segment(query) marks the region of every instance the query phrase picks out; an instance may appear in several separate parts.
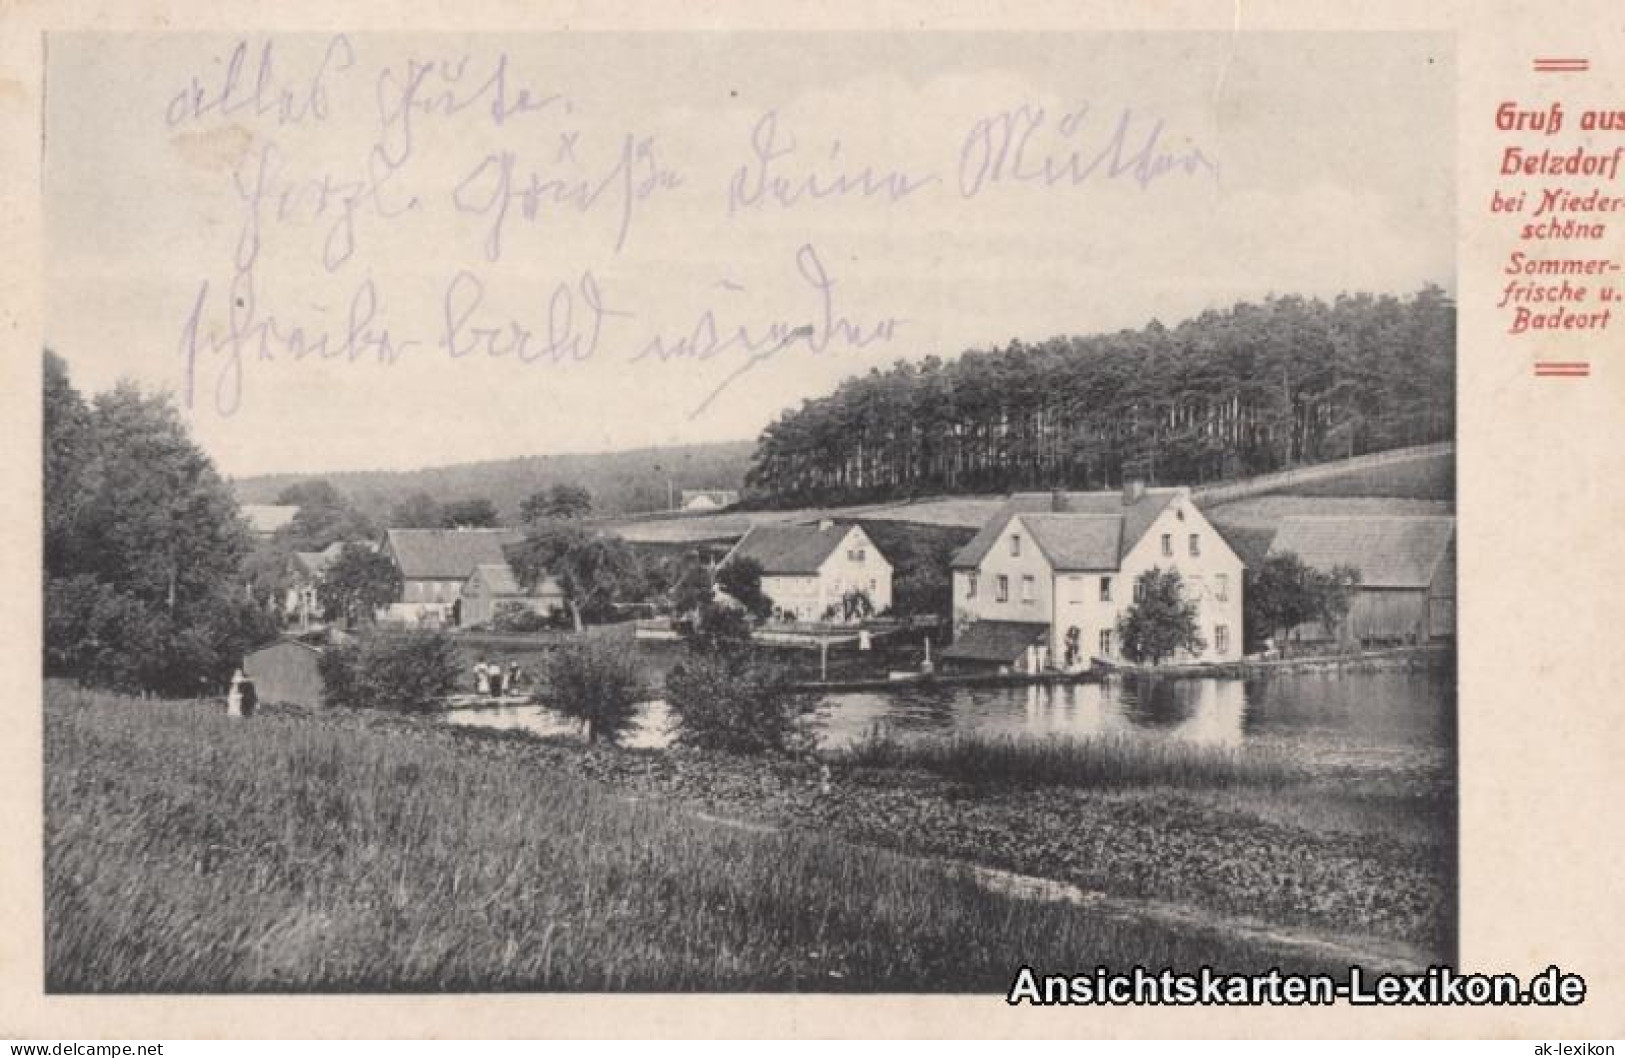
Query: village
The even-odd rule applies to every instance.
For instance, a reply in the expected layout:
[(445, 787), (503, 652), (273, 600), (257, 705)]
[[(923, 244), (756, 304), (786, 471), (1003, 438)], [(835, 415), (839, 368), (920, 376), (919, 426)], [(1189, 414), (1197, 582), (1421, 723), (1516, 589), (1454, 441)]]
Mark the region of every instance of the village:
[[(1454, 517), (1439, 513), (1344, 513), (1335, 498), (1320, 505), (1327, 513), (1291, 513), (1272, 526), (1215, 526), (1190, 488), (1158, 488), (1133, 480), (1117, 491), (1019, 492), (955, 512), (961, 530), (973, 533), (934, 574), (948, 586), (940, 612), (898, 612), (892, 595), (896, 566), (856, 516), (794, 521), (794, 512), (740, 512), (737, 489), (686, 490), (670, 519), (611, 522), (595, 532), (649, 544), (667, 531), (689, 529), (686, 554), (702, 571), (713, 602), (747, 611), (718, 581), (722, 568), (746, 568), (765, 605), (750, 623), (758, 644), (823, 652), (827, 668), (828, 651), (865, 651), (896, 637), (910, 642), (919, 660), (906, 671), (873, 669), (874, 681), (997, 676), (1015, 680), (1085, 679), (1150, 663), (1166, 673), (1212, 671), (1213, 666), (1356, 658), (1363, 652), (1447, 646), (1454, 631)], [(333, 542), (321, 550), (292, 553), (285, 590), (273, 602), (286, 632), (245, 656), (241, 676), (253, 682), (260, 700), (319, 707), (323, 701), (316, 660), (324, 643), (368, 626), (380, 629), (445, 629), (485, 646), (559, 643), (573, 632), (571, 597), (560, 577), (545, 570), (525, 583), (511, 557), (527, 535), (521, 527), (388, 528), (378, 537)], [(1332, 614), (1282, 625), (1248, 642), (1247, 574), (1288, 555), (1320, 574), (1347, 579)], [(1122, 621), (1145, 596), (1149, 573), (1178, 575), (1177, 599), (1188, 606), (1195, 635), (1155, 655), (1124, 647)], [(393, 573), (392, 597), (364, 615), (338, 614), (323, 603), (324, 577), (348, 547), (378, 555)], [(691, 592), (686, 613), (671, 592), (645, 589), (641, 598), (617, 598), (603, 623), (630, 625), (634, 642), (675, 641), (698, 605)], [(262, 543), (294, 523), (298, 506), (244, 505), (243, 514)], [(494, 693), (474, 673), (447, 704), (474, 705), (487, 698), (528, 700), (536, 681)], [(1225, 506), (1283, 486), (1267, 478), (1204, 491)], [(1377, 465), (1434, 460), (1446, 453), (1435, 446), (1413, 453), (1381, 456)], [(1321, 481), (1371, 467), (1368, 458), (1316, 469)]]

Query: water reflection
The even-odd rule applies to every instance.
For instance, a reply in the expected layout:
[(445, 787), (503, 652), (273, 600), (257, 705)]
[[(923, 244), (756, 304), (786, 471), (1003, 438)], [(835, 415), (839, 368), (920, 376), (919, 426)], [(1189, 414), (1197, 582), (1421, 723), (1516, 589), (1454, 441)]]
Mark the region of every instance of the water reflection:
[[(877, 727), (900, 739), (962, 734), (1085, 737), (1108, 735), (1177, 739), (1225, 747), (1263, 741), (1343, 752), (1434, 750), (1450, 748), (1454, 739), (1454, 684), (1445, 676), (1397, 672), (1291, 676), (1255, 680), (1209, 679), (1115, 680), (1105, 684), (994, 687), (914, 686), (881, 692), (853, 692), (828, 696), (817, 717), (823, 746), (847, 745)], [(448, 715), (448, 722), (495, 728), (522, 729), (545, 735), (578, 734), (578, 726), (540, 705), (511, 708), (462, 711)], [(651, 702), (625, 744), (655, 748), (667, 744), (669, 718), (663, 702)]]

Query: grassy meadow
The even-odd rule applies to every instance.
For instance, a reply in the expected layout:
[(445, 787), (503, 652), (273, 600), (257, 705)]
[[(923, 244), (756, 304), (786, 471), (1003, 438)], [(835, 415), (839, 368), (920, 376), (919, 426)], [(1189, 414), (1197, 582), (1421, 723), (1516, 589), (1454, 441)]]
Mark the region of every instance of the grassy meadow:
[(332, 722), (270, 713), (242, 722), (205, 703), (140, 702), (52, 685), (45, 700), (46, 986), (50, 992), (229, 992), (533, 990), (751, 990), (1004, 991), (1017, 966), (1169, 965), (1329, 970), (1221, 930), (1171, 926), (993, 893), (946, 865), (812, 832), (732, 825), (685, 808), (687, 802), (584, 777), (572, 762), (595, 759), (531, 741), (419, 735), (409, 723)]

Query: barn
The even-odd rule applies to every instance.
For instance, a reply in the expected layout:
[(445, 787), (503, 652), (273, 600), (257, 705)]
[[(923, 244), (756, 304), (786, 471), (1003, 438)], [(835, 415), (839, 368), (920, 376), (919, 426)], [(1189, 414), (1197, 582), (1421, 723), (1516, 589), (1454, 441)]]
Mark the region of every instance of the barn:
[(315, 708), (322, 704), (322, 682), (318, 665), (322, 652), (319, 648), (295, 639), (282, 639), (262, 647), (245, 656), (242, 667), (244, 675), (254, 682), (260, 702), (290, 704)]
[[(1452, 639), (1455, 633), (1456, 586), (1455, 555), (1455, 518), (1448, 516), (1400, 515), (1306, 516), (1284, 518), (1269, 550), (1270, 556), (1293, 552), (1308, 566), (1327, 571), (1341, 564), (1360, 570), (1361, 583), (1345, 623), (1344, 641), (1370, 644), (1424, 643)], [(1330, 636), (1317, 622), (1295, 628), (1291, 637), (1300, 641), (1324, 640)]]
[(518, 580), (510, 566), (505, 563), (479, 563), (461, 590), (458, 607), (458, 624), (466, 628), (489, 623), (503, 604), (518, 604), (542, 616), (551, 616), (566, 607), (566, 595), (555, 578), (548, 576), (528, 591)]

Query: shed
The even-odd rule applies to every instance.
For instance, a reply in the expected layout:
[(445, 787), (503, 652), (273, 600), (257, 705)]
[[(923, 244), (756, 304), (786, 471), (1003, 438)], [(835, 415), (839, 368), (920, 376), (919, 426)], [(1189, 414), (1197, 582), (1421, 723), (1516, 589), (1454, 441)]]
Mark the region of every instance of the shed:
[[(1368, 516), (1307, 516), (1285, 518), (1268, 552), (1272, 555), (1295, 553), (1306, 565), (1326, 571), (1341, 564), (1360, 570), (1361, 583), (1345, 623), (1345, 639), (1362, 643), (1417, 643), (1452, 638), (1455, 632), (1455, 518), (1447, 516), (1376, 515)], [(1294, 639), (1327, 639), (1329, 635), (1319, 624), (1307, 624), (1293, 631)]]
[(242, 667), (245, 676), (253, 681), (260, 702), (290, 704), (315, 708), (322, 704), (322, 681), (319, 670), (321, 649), (296, 639), (287, 638), (271, 643), (245, 655)]

